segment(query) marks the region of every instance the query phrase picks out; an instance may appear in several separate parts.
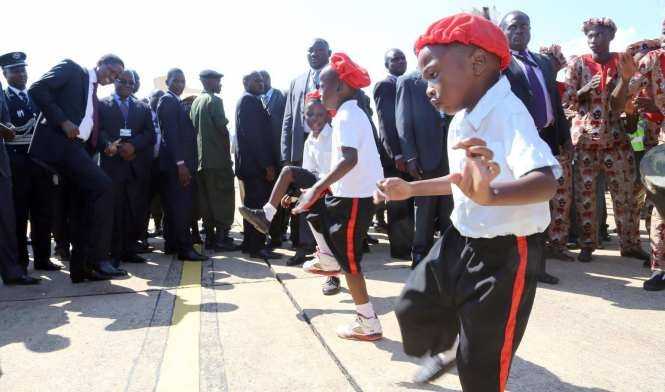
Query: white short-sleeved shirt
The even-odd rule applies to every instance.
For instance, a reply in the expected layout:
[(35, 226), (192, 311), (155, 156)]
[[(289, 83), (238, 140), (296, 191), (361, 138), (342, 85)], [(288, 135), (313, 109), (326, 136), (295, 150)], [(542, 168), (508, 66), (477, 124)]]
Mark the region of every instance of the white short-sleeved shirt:
[(317, 137), (314, 137), (313, 131), (306, 140), (304, 144), (303, 161), (302, 168), (314, 173), (318, 180), (319, 179), (327, 175), (331, 169), (332, 131), (330, 125), (326, 124)]
[[(465, 151), (452, 149), (459, 141), (471, 137), (482, 138), (494, 153), (493, 160), (500, 165), (501, 172), (493, 183), (515, 180), (536, 169), (550, 167), (557, 178), (561, 175), (561, 169), (547, 144), (540, 137), (533, 120), (525, 106), (511, 91), (510, 84), (506, 77), (502, 76), (498, 82), (488, 90), (470, 113), (465, 110), (456, 113), (450, 125), (448, 135), (448, 156), (451, 173), (461, 172), (465, 161)], [(545, 231), (551, 221), (549, 203), (545, 202), (515, 206), (481, 206), (466, 197), (454, 184), (452, 190), (454, 205), (451, 220), (456, 229), (464, 236), (474, 238), (490, 238), (507, 235), (526, 236)]]
[(343, 103), (338, 109), (332, 123), (332, 145), (331, 168), (337, 165), (343, 158), (342, 147), (356, 148), (358, 157), (356, 165), (341, 179), (330, 186), (333, 196), (352, 198), (363, 198), (372, 197), (377, 182), (383, 178), (383, 172), (369, 117), (359, 107), (356, 100), (350, 100)]

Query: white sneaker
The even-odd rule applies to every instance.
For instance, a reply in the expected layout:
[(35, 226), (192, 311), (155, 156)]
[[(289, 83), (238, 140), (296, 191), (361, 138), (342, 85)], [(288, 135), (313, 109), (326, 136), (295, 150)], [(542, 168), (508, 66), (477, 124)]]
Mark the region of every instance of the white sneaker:
[(375, 341), (382, 338), (382, 330), (380, 322), (376, 315), (371, 318), (367, 318), (358, 313), (356, 319), (350, 324), (338, 327), (337, 334), (340, 338), (352, 340), (367, 341)]
[(335, 276), (339, 274), (341, 270), (341, 268), (339, 264), (333, 255), (332, 255), (318, 251), (313, 259), (308, 261), (303, 264), (303, 269), (309, 273), (327, 276)]

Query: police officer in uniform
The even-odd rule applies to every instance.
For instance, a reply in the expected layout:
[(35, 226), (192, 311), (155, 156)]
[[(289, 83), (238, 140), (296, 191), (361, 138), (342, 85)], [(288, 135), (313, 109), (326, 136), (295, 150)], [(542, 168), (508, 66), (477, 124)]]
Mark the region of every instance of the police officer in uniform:
[(21, 52), (12, 52), (0, 56), (0, 66), (9, 85), (4, 93), (12, 124), (15, 128), (16, 137), (5, 142), (13, 175), (13, 194), (16, 219), (16, 228), (19, 262), (24, 269), (28, 267), (29, 259), (27, 236), (27, 226), (29, 218), (35, 270), (59, 271), (62, 267), (50, 261), (51, 242), (50, 237), (52, 217), (52, 202), (50, 198), (53, 193), (54, 173), (31, 159), (27, 152), (32, 139), (35, 123), (40, 112), (27, 93), (26, 54)]

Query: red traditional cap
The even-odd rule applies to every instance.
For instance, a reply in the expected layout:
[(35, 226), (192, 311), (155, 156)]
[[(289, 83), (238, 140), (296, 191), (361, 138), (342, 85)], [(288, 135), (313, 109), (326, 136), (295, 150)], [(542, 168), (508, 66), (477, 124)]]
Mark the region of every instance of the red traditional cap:
[(366, 70), (355, 63), (344, 53), (338, 52), (331, 55), (330, 62), (331, 68), (337, 73), (340, 79), (345, 82), (351, 87), (355, 89), (358, 89), (366, 87), (370, 85), (370, 78), (368, 73)]
[(306, 95), (305, 99), (305, 103), (308, 103), (312, 101), (320, 101), (322, 97), (320, 91), (318, 90), (314, 90)]
[(442, 45), (446, 44), (457, 43), (476, 46), (498, 56), (500, 60), (500, 67), (503, 70), (509, 66), (511, 58), (508, 44), (504, 34), (499, 27), (490, 21), (482, 17), (464, 13), (449, 16), (438, 21), (429, 26), (425, 33), (419, 37), (414, 46), (416, 56), (425, 45)]

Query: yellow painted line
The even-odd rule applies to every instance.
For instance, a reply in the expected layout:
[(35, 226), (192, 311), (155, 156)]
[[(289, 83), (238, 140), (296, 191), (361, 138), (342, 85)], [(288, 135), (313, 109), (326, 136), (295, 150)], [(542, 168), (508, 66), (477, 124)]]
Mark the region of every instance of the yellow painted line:
[(161, 368), (159, 380), (156, 390), (158, 392), (199, 392), (199, 343), (200, 321), (201, 291), (201, 276), (202, 262), (184, 261), (180, 285), (177, 289), (171, 325), (169, 329), (165, 353)]

